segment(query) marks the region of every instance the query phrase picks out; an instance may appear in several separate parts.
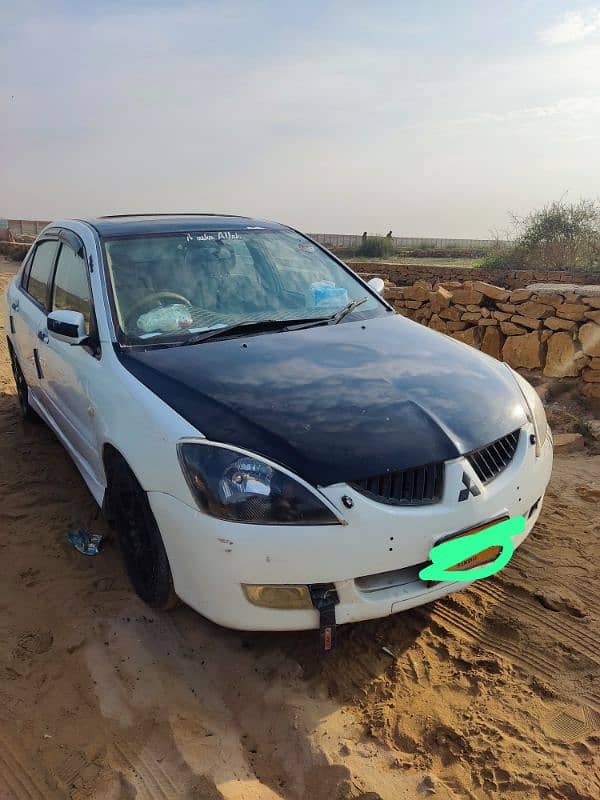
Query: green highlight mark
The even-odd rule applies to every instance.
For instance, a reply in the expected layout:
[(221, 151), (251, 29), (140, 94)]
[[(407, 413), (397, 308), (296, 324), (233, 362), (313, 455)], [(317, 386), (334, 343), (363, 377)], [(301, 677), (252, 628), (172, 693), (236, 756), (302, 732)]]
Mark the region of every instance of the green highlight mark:
[[(526, 521), (524, 516), (518, 516), (495, 524), (479, 532), (451, 539), (433, 546), (429, 555), (432, 563), (419, 571), (419, 578), (424, 581), (471, 581), (491, 576), (507, 565), (514, 551), (511, 537), (525, 532)], [(493, 561), (478, 567), (458, 570), (449, 569), (491, 547), (501, 547), (501, 551)]]

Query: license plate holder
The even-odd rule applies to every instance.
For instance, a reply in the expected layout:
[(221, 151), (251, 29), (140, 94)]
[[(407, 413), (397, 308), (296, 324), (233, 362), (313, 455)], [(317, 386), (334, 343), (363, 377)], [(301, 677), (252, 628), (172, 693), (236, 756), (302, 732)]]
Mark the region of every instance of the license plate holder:
[[(470, 569), (476, 567), (480, 567), (493, 561), (499, 556), (502, 551), (502, 547), (497, 545), (489, 547), (450, 567), (445, 568), (449, 572)], [(505, 515), (461, 532), (451, 534), (444, 537), (437, 541), (436, 545), (449, 541), (469, 536), (480, 532), (494, 525), (510, 518)]]

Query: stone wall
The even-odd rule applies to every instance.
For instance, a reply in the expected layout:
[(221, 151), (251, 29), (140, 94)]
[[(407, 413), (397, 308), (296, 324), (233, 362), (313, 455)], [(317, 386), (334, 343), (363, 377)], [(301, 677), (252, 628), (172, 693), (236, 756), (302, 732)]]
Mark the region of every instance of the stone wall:
[(555, 283), (600, 284), (600, 272), (580, 272), (540, 270), (523, 270), (483, 269), (414, 265), (383, 262), (350, 262), (351, 269), (368, 278), (379, 276), (398, 285), (410, 285), (419, 280), (435, 282), (440, 281), (467, 281), (476, 279), (515, 289), (524, 287), (533, 283)]
[(22, 261), (25, 257), (30, 247), (30, 243), (23, 243), (0, 241), (0, 255), (15, 261)]
[(600, 286), (538, 285), (516, 290), (503, 288), (478, 280), (462, 282), (451, 281), (435, 284), (423, 280), (406, 287), (386, 285), (385, 297), (403, 315), (475, 347), (517, 368), (540, 369), (549, 377), (580, 377), (582, 394), (589, 398), (600, 399)]

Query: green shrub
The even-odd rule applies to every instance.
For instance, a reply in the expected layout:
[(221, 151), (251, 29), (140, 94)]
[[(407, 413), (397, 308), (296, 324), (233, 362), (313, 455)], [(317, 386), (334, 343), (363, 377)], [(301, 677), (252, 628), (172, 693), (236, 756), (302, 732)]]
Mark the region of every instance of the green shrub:
[(522, 218), (513, 217), (517, 236), (513, 242), (498, 242), (485, 256), (482, 266), (488, 268), (572, 270), (600, 270), (600, 205), (599, 201), (583, 200), (576, 203), (567, 203), (562, 200), (546, 205)]
[(520, 230), (519, 241), (525, 253), (525, 265), (534, 265), (554, 269), (592, 268), (597, 264), (600, 251), (600, 205), (597, 201), (583, 200), (576, 203), (567, 203), (562, 200), (549, 204), (521, 219), (515, 220)]
[(524, 269), (524, 254), (522, 249), (518, 244), (500, 243), (488, 251), (485, 255), (481, 263), (481, 268), (492, 269)]
[(357, 255), (367, 257), (382, 258), (392, 256), (395, 251), (394, 245), (391, 238), (378, 236), (367, 236), (361, 243), (357, 251)]

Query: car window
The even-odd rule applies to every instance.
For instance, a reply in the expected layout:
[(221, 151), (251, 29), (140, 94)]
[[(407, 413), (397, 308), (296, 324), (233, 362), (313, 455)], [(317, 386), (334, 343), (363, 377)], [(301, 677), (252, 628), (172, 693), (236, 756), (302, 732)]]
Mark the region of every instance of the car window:
[(21, 269), (21, 285), (25, 290), (26, 288), (33, 260), (33, 256), (35, 249), (33, 245), (28, 252), (23, 262)]
[(261, 238), (264, 245), (268, 250), (271, 257), (278, 266), (279, 279), (284, 289), (289, 291), (304, 292), (306, 286), (321, 281), (335, 281), (340, 272), (339, 266), (327, 255), (309, 241), (302, 241), (297, 237), (267, 233)]
[(267, 229), (257, 226), (243, 230), (191, 231), (187, 233), (121, 237), (105, 240), (105, 254), (117, 326), (128, 339), (140, 339), (175, 333), (192, 334), (209, 329), (245, 323), (324, 319), (356, 300), (365, 300), (346, 321), (385, 314), (386, 307), (349, 272), (331, 257), (301, 235), (286, 229)]
[(91, 307), (91, 299), (86, 264), (84, 259), (69, 246), (63, 243), (59, 256), (54, 280), (52, 302), (52, 310), (71, 310), (81, 312), (85, 318), (86, 326), (86, 333), (90, 333)]
[(52, 240), (39, 242), (34, 254), (33, 259), (27, 280), (26, 290), (45, 310), (47, 305), (48, 286), (57, 250), (59, 245), (58, 241)]

